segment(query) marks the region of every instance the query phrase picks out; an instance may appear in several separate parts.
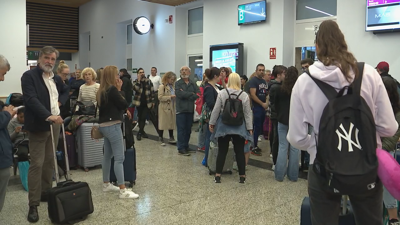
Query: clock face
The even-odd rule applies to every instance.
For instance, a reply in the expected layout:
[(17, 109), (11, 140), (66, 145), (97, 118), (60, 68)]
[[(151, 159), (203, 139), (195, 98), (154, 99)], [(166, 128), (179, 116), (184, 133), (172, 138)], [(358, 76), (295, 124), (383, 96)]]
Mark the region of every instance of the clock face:
[(135, 32), (141, 35), (148, 33), (150, 31), (151, 27), (150, 21), (145, 17), (139, 17), (135, 19), (133, 25)]

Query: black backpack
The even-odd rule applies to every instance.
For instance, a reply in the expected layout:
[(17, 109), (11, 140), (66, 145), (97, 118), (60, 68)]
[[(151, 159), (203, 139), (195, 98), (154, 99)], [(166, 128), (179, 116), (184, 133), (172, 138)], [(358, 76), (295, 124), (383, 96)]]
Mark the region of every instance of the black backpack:
[[(314, 78), (307, 72), (314, 81), (329, 100), (323, 111), (320, 121), (319, 131), (317, 145), (317, 153), (313, 168), (326, 192), (343, 195), (358, 195), (375, 190), (376, 184), (378, 180), (377, 172), (378, 164), (376, 153), (377, 144), (376, 135), (376, 129), (373, 115), (369, 107), (360, 94), (364, 67), (364, 63), (358, 63), (359, 76), (351, 85), (343, 88), (338, 92), (331, 86), (326, 83)], [(347, 88), (347, 95), (343, 94)]]
[[(222, 118), (222, 122), (226, 125), (235, 126), (239, 126), (243, 124), (244, 119), (244, 115), (242, 102), (239, 98), (239, 96), (244, 92), (242, 91), (235, 97), (237, 98), (231, 98), (231, 95), (228, 91), (229, 90), (225, 89), (228, 94), (228, 99), (226, 99), (223, 111), (221, 116)], [(236, 95), (237, 94), (232, 94), (232, 95)]]

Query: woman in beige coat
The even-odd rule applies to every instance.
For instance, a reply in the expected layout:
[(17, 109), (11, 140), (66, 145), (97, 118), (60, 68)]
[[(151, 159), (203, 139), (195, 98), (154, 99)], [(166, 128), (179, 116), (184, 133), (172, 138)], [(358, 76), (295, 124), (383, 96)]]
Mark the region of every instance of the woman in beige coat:
[(161, 145), (165, 147), (165, 143), (163, 137), (164, 129), (169, 131), (169, 144), (175, 144), (176, 142), (174, 138), (173, 132), (176, 128), (176, 100), (175, 89), (174, 84), (176, 79), (176, 75), (172, 72), (168, 72), (162, 76), (162, 83), (159, 87), (158, 92), (158, 98), (160, 103), (158, 108), (160, 137), (161, 137)]

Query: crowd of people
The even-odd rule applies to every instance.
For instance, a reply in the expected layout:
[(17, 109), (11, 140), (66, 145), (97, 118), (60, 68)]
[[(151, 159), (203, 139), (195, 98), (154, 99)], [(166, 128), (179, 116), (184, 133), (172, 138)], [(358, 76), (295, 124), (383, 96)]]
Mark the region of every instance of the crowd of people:
[[(29, 181), (29, 204), (28, 221), (35, 222), (39, 221), (38, 208), (41, 201), (46, 201), (46, 191), (52, 187), (54, 162), (49, 122), (53, 124), (54, 140), (58, 140), (61, 124), (68, 124), (79, 109), (73, 102), (90, 102), (95, 106), (100, 132), (104, 137), (104, 155), (102, 164), (103, 178), (103, 192), (119, 192), (119, 198), (139, 198), (138, 194), (125, 187), (123, 163), (124, 157), (123, 134), (121, 128), (125, 113), (133, 122), (138, 124), (137, 141), (149, 137), (144, 128), (147, 120), (152, 122), (162, 146), (166, 145), (164, 130), (168, 130), (168, 143), (177, 145), (178, 154), (188, 156), (197, 150), (189, 148), (195, 110), (200, 114), (198, 151), (206, 151), (202, 165), (207, 166), (211, 141), (218, 146), (214, 183), (221, 183), (221, 176), (230, 142), (232, 142), (239, 173), (239, 183), (246, 183), (246, 168), (250, 154), (260, 156), (266, 151), (259, 148), (259, 141), (265, 136), (269, 141), (275, 179), (280, 182), (287, 176), (290, 181), (297, 182), (299, 170), (308, 171), (308, 184), (313, 224), (337, 224), (340, 207), (340, 195), (325, 192), (319, 183), (317, 174), (313, 168), (317, 153), (320, 119), (328, 100), (313, 80), (317, 79), (330, 85), (338, 91), (352, 85), (358, 78), (362, 79), (360, 94), (371, 110), (376, 126), (377, 147), (385, 149), (393, 154), (400, 132), (398, 125), (400, 121), (399, 83), (389, 75), (389, 64), (381, 61), (375, 69), (365, 63), (362, 75), (357, 68), (357, 59), (348, 51), (344, 36), (335, 22), (326, 20), (320, 26), (315, 42), (318, 61), (306, 59), (301, 62), (302, 74), (293, 66), (276, 65), (270, 71), (261, 63), (255, 66), (255, 72), (249, 77), (237, 74), (228, 67), (206, 69), (200, 86), (190, 78), (191, 69), (184, 65), (180, 70), (180, 80), (174, 72), (166, 72), (162, 77), (158, 76), (156, 67), (151, 67), (151, 75), (146, 77), (144, 69), (138, 69), (137, 78), (133, 81), (126, 69), (119, 69), (114, 66), (107, 66), (96, 71), (90, 67), (79, 70), (68, 80), (69, 67), (61, 60), (54, 75), (53, 68), (59, 53), (55, 48), (48, 46), (41, 49), (37, 67), (24, 73), (21, 79), (24, 107), (17, 110), (11, 105), (2, 107), (0, 115), (0, 137), (2, 150), (0, 160), (0, 211), (3, 205), (9, 176), (8, 170), (12, 163), (14, 144), (22, 140), (29, 140), (29, 144), (20, 147), (19, 152), (30, 155)], [(399, 224), (396, 208), (398, 203), (378, 181), (372, 192), (349, 195), (358, 224), (382, 224), (382, 201), (388, 209), (391, 225)], [(0, 56), (0, 81), (4, 81), (4, 76), (11, 67), (4, 56)], [(114, 168), (118, 187), (110, 182), (111, 157), (114, 157)], [(177, 129), (177, 139), (173, 136)], [(247, 142), (251, 147), (247, 149)]]

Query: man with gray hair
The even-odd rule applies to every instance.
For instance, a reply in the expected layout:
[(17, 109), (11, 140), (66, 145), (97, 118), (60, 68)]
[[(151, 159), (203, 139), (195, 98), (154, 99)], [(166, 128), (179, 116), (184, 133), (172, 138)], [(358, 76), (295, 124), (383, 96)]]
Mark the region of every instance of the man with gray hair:
[(38, 62), (39, 66), (24, 73), (21, 79), (21, 83), (25, 107), (25, 128), (29, 133), (30, 138), (29, 147), (31, 161), (28, 174), (29, 206), (28, 221), (33, 223), (38, 221), (39, 217), (37, 209), (41, 201), (47, 201), (47, 191), (52, 188), (54, 166), (54, 162), (53, 145), (50, 130), (50, 123), (53, 124), (54, 145), (56, 146), (60, 132), (60, 125), (64, 122), (60, 115), (60, 106), (66, 104), (68, 99), (69, 89), (62, 80), (61, 77), (53, 73), (54, 66), (59, 53), (56, 49), (50, 46), (46, 46), (40, 50)]
[(191, 69), (187, 66), (183, 66), (180, 71), (181, 79), (177, 81), (175, 85), (176, 99), (176, 109), (177, 139), (177, 146), (179, 154), (189, 156), (189, 152), (196, 152), (196, 150), (189, 149), (189, 143), (193, 121), (194, 113), (194, 102), (199, 96), (196, 94), (200, 93), (199, 87), (194, 82), (189, 79), (191, 73)]
[(6, 73), (10, 70), (10, 65), (7, 59), (2, 55), (0, 55), (0, 81), (4, 81), (4, 77)]
[[(1, 144), (0, 159), (0, 213), (2, 209), (5, 201), (5, 197), (9, 179), (10, 177), (10, 168), (13, 163), (13, 152), (12, 154), (13, 146), (7, 128), (9, 122), (16, 112), (13, 106), (7, 106), (3, 107), (5, 103), (1, 102), (0, 115), (0, 140)], [(4, 56), (0, 55), (0, 81), (4, 81), (4, 77), (6, 73), (10, 70), (10, 65), (7, 60)]]

